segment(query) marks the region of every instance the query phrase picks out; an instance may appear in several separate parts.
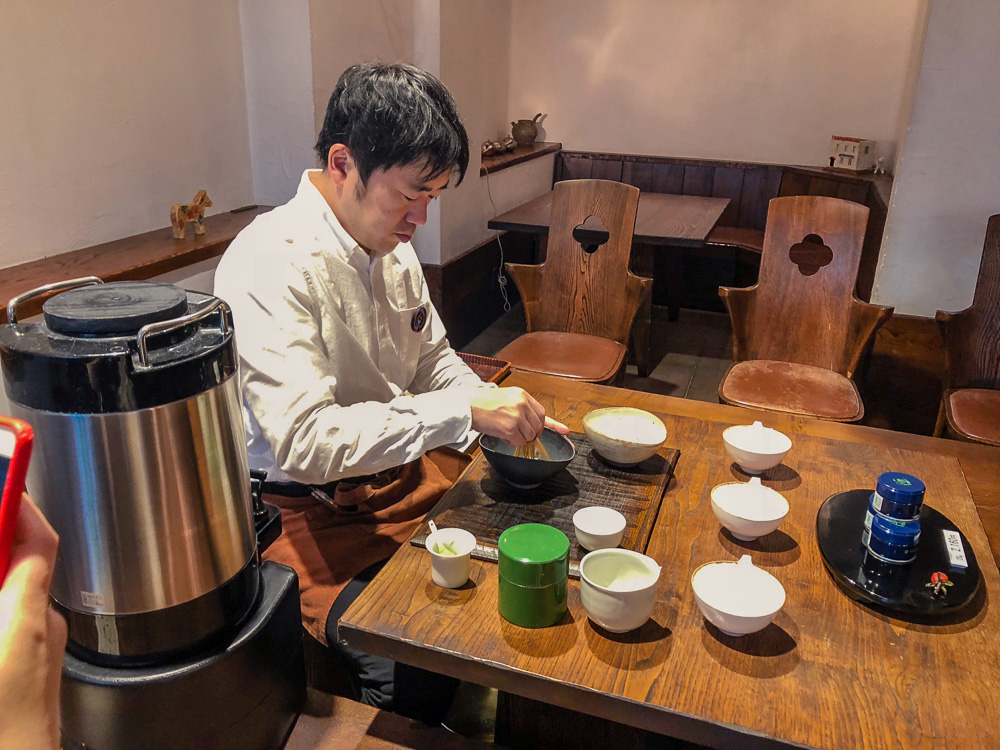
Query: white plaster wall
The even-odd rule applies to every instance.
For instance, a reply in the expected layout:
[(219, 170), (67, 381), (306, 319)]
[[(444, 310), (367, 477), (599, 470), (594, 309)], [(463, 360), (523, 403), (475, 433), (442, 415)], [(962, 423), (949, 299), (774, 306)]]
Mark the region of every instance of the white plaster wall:
[(892, 165), (900, 109), (926, 0), (698, 0), (575, 0), (513, 0), (509, 121), (544, 112), (543, 139), (562, 142), (569, 149), (819, 165), (825, 162), (830, 134), (875, 138)]
[(283, 0), (280, 4), (269, 0), (239, 0), (239, 9), (247, 98), (247, 108), (254, 195), (254, 202), (263, 205), (281, 205), (293, 197), (303, 170), (315, 167), (316, 157), (313, 148), (316, 139), (313, 91), (309, 0)]
[(937, 309), (956, 311), (971, 305), (989, 216), (1000, 212), (1000, 87), (996, 84), (1000, 63), (1000, 3), (936, 0), (931, 6), (921, 67), (906, 140), (894, 186), (883, 245), (882, 262), (876, 279), (875, 301), (895, 305), (898, 312), (932, 317)]
[[(489, 239), (494, 233), (485, 226), (495, 211), (490, 202), (486, 178), (479, 176), (480, 146), (485, 139), (494, 140), (511, 130), (506, 114), (510, 85), (511, 7), (509, 0), (441, 0), (441, 78), (454, 96), (470, 139), (470, 165), (463, 184), (450, 190), (442, 197), (441, 262), (446, 262)], [(513, 167), (490, 178), (494, 201), (501, 213), (551, 188), (552, 158)]]
[(366, 0), (359, 2), (348, 0), (309, 0), (312, 44), (313, 88), (315, 107), (314, 135), (320, 131), (330, 95), (338, 79), (345, 69), (355, 63), (379, 60), (386, 63), (401, 62), (413, 62), (414, 44), (414, 0)]
[(214, 202), (210, 215), (253, 202), (249, 145), (237, 0), (173, 0), (105, 0), (99, 3), (77, 3), (66, 0), (3, 0), (0, 4), (0, 160), (0, 268), (169, 225), (169, 206), (189, 200), (204, 187)]

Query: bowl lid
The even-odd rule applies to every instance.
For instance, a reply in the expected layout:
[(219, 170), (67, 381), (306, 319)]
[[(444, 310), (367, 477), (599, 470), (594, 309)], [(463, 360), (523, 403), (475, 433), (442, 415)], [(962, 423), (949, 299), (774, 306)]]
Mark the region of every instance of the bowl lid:
[(789, 510), (788, 502), (779, 492), (761, 483), (760, 477), (752, 477), (748, 483), (734, 482), (718, 485), (710, 492), (713, 502), (728, 513), (738, 518), (753, 521), (769, 521), (786, 515)]
[(897, 503), (908, 504), (917, 504), (922, 502), (925, 491), (925, 485), (923, 481), (911, 475), (899, 472), (885, 472), (877, 478), (876, 488), (879, 495), (886, 499), (890, 499)]
[(728, 428), (723, 432), (724, 439), (737, 448), (748, 452), (766, 454), (774, 454), (788, 451), (791, 446), (791, 439), (782, 432), (765, 426), (759, 420), (750, 425), (735, 425)]
[(753, 565), (749, 555), (743, 555), (739, 561), (724, 561), (704, 564), (692, 574), (692, 585), (698, 597), (710, 606), (722, 612), (743, 617), (757, 617), (774, 613), (784, 605), (785, 591), (780, 582), (768, 572)]
[(570, 545), (567, 535), (555, 527), (536, 523), (528, 523), (514, 526), (504, 531), (498, 539), (498, 558), (499, 574), (511, 582), (523, 586), (546, 586), (566, 579), (568, 575)]

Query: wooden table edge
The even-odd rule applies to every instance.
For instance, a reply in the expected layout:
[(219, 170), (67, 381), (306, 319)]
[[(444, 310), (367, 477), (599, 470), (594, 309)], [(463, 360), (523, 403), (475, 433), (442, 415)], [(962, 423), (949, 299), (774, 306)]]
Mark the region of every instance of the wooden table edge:
[(338, 625), (338, 633), (349, 646), (429, 671), (476, 683), (527, 698), (673, 738), (724, 749), (736, 746), (748, 750), (765, 750), (810, 747), (794, 742), (770, 737), (733, 725), (711, 723), (694, 716), (558, 680), (543, 675), (527, 673), (496, 662), (486, 662), (466, 657), (454, 652), (432, 651), (410, 641), (392, 638), (353, 625), (348, 621), (355, 605), (351, 604)]

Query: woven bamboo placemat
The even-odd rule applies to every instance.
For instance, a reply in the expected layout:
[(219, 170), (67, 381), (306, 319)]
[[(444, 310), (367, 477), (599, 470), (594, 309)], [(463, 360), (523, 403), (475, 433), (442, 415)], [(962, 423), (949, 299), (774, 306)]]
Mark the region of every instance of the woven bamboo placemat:
[[(494, 561), (498, 560), (497, 541), (503, 531), (517, 524), (533, 522), (549, 524), (563, 531), (570, 539), (570, 576), (579, 577), (578, 563), (586, 551), (576, 543), (572, 515), (581, 508), (596, 505), (614, 508), (626, 517), (627, 527), (620, 547), (641, 552), (645, 551), (666, 488), (680, 454), (677, 449), (663, 448), (651, 458), (633, 467), (619, 468), (609, 465), (594, 453), (584, 435), (570, 433), (569, 438), (575, 445), (577, 454), (567, 468), (535, 489), (525, 490), (512, 487), (492, 469), (480, 451), (452, 489), (448, 491), (427, 517), (441, 527), (460, 527), (475, 535), (478, 543), (472, 557)], [(423, 546), (430, 529), (424, 521), (409, 542), (416, 546)]]

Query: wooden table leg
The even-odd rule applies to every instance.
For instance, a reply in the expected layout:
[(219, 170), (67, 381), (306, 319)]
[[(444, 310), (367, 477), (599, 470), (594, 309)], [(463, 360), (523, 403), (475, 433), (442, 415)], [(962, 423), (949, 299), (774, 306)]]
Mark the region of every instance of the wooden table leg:
[(679, 309), (683, 300), (684, 285), (683, 280), (683, 271), (684, 249), (679, 247), (665, 247), (661, 255), (664, 269), (664, 277), (666, 291), (668, 314), (668, 321), (677, 321), (679, 317)]
[[(650, 373), (650, 337), (652, 290), (641, 301), (632, 327), (630, 339), (632, 354), (639, 377), (648, 377)], [(652, 247), (647, 245), (635, 244), (632, 249), (630, 266), (633, 273), (646, 278), (655, 278), (655, 261)]]

